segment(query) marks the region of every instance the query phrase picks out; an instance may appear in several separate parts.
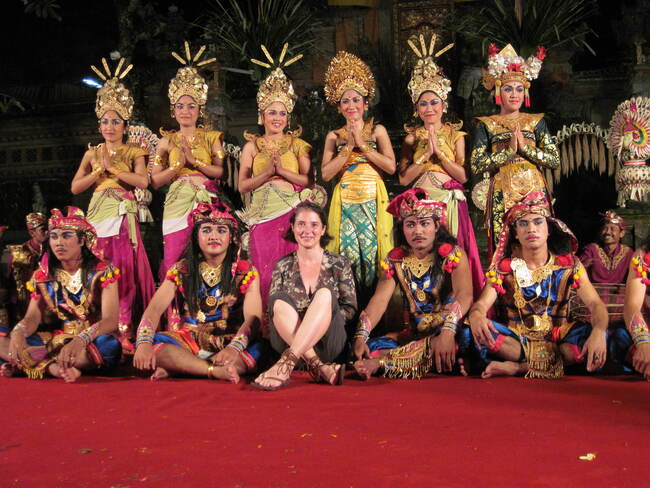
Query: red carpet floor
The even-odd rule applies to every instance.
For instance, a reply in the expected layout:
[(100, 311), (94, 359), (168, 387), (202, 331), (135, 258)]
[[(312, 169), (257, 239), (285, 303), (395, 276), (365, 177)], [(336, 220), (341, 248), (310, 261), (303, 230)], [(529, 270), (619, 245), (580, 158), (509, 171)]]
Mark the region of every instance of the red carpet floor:
[[(650, 487), (650, 384), (632, 377), (614, 378), (569, 377), (558, 381), (500, 378), (487, 380), (432, 376), (420, 381), (391, 381), (377, 378), (365, 383), (350, 379), (341, 388), (310, 384), (302, 373), (295, 373), (292, 385), (278, 392), (260, 392), (248, 386), (206, 380), (172, 379), (157, 383), (138, 378), (82, 378), (78, 384), (68, 385), (56, 380), (0, 379), (3, 418), (0, 451), (0, 487), (130, 487), (448, 487), (588, 487)], [(591, 462), (578, 458), (590, 452), (597, 456)]]

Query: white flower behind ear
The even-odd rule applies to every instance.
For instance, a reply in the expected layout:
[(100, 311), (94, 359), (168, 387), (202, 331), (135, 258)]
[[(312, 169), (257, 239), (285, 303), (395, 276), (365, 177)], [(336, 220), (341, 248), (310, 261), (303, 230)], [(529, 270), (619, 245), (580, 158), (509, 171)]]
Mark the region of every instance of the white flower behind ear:
[(110, 59), (113, 61), (119, 60), (121, 57), (121, 55), (119, 51), (115, 50), (110, 53)]

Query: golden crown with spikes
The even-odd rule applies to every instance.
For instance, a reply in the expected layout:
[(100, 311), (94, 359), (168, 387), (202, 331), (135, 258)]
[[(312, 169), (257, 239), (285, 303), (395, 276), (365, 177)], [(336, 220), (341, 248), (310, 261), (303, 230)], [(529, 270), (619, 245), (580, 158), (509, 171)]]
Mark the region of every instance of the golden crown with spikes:
[(375, 82), (374, 77), (369, 67), (361, 59), (354, 55), (344, 51), (340, 51), (332, 60), (329, 65), (325, 75), (325, 95), (328, 102), (333, 105), (337, 105), (346, 91), (352, 89), (364, 96), (369, 101), (373, 99), (375, 94)]
[(288, 44), (285, 43), (278, 59), (277, 66), (273, 69), (275, 62), (268, 50), (264, 45), (260, 45), (262, 50), (269, 63), (255, 59), (251, 59), (251, 62), (258, 65), (272, 70), (270, 74), (262, 81), (256, 97), (260, 114), (257, 122), (262, 125), (261, 113), (271, 104), (275, 102), (281, 102), (290, 114), (293, 110), (297, 97), (292, 84), (282, 69), (301, 59), (304, 55), (298, 54), (282, 64), (288, 49)]
[(205, 105), (207, 101), (208, 87), (203, 77), (198, 73), (197, 68), (210, 64), (216, 61), (214, 57), (197, 63), (206, 48), (205, 44), (201, 46), (194, 56), (191, 55), (190, 46), (188, 42), (184, 40), (184, 58), (174, 51), (170, 54), (183, 65), (177, 72), (175, 77), (170, 82), (168, 92), (168, 96), (172, 105), (176, 104), (179, 98), (185, 95), (190, 96), (195, 102), (201, 106)]
[(449, 44), (434, 54), (435, 43), (439, 37), (435, 34), (432, 35), (428, 46), (427, 46), (423, 35), (419, 34), (420, 50), (410, 38), (407, 43), (419, 59), (412, 72), (411, 78), (408, 84), (408, 90), (413, 103), (416, 103), (423, 92), (431, 91), (443, 100), (447, 99), (448, 94), (451, 90), (451, 82), (444, 75), (441, 68), (434, 62), (434, 58), (438, 57), (453, 47), (453, 43)]
[(104, 72), (92, 64), (91, 69), (105, 82), (101, 88), (97, 91), (95, 113), (99, 120), (107, 111), (114, 110), (124, 121), (129, 120), (132, 114), (134, 104), (134, 100), (130, 95), (129, 91), (120, 81), (129, 73), (133, 66), (131, 63), (122, 71), (125, 59), (121, 58), (113, 74), (112, 75), (106, 58), (100, 58)]

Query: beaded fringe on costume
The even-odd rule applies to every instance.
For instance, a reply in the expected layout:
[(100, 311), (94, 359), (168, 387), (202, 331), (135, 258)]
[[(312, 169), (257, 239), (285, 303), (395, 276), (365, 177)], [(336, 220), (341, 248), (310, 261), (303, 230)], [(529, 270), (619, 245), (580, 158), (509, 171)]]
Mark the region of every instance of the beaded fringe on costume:
[(433, 335), (421, 340), (411, 342), (401, 347), (392, 350), (383, 357), (380, 362), (384, 369), (384, 376), (390, 378), (413, 379), (419, 379), (431, 369), (433, 363), (431, 355), (431, 343)]
[(533, 340), (527, 338), (526, 343), (522, 345), (524, 349), (526, 360), (528, 364), (528, 370), (524, 378), (533, 378), (556, 379), (564, 376), (564, 372), (563, 361), (556, 343), (540, 340)]

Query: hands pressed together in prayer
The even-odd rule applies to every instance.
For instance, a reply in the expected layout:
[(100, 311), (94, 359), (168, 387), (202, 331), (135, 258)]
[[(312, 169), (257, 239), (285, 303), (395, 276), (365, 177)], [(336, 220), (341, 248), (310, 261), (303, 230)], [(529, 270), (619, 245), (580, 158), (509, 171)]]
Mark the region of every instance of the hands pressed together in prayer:
[(521, 128), (519, 124), (517, 123), (514, 130), (512, 132), (511, 137), (509, 142), (509, 146), (516, 154), (520, 150), (525, 146), (525, 142)]

